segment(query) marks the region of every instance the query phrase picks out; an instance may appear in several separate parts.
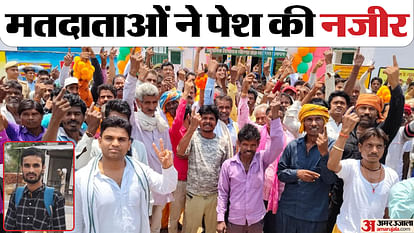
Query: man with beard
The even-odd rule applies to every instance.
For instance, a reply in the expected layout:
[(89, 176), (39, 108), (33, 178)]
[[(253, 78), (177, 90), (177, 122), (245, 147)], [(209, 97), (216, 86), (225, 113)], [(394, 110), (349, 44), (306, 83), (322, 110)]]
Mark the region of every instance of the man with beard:
[(125, 76), (118, 74), (113, 80), (113, 86), (115, 87), (116, 91), (116, 99), (121, 99), (122, 101), (123, 94), (123, 90), (125, 82)]
[(42, 139), (44, 141), (71, 141), (76, 145), (81, 138), (84, 132), (81, 130), (81, 126), (84, 120), (85, 116), (86, 108), (86, 104), (81, 100), (79, 96), (71, 94), (64, 94), (66, 90), (64, 87), (59, 94), (54, 100), (52, 110), (52, 116), (47, 130)]
[[(383, 156), (381, 157), (380, 161), (383, 165), (386, 160), (389, 143), (394, 139), (400, 127), (402, 121), (404, 108), (404, 98), (402, 90), (399, 84), (399, 69), (395, 54), (393, 57), (393, 66), (387, 68), (384, 72), (388, 77), (388, 82), (390, 86), (391, 97), (389, 114), (385, 120), (381, 113), (383, 109), (383, 103), (381, 98), (374, 94), (360, 94), (355, 105), (355, 112), (359, 118), (359, 122), (349, 135), (346, 135), (347, 139), (344, 148), (342, 159), (346, 159), (350, 158), (355, 159), (361, 159), (361, 154), (358, 147), (358, 137), (363, 134), (365, 130), (372, 127), (381, 128), (390, 139), (385, 143), (385, 151)], [(336, 217), (338, 214), (343, 201), (343, 181), (339, 178), (333, 187), (331, 199), (328, 228), (327, 232), (331, 232), (336, 221)]]
[(197, 233), (202, 224), (202, 220), (204, 215), (205, 229), (205, 233), (215, 233), (217, 224), (217, 213), (215, 209), (217, 205), (217, 191), (220, 168), (223, 162), (232, 155), (227, 141), (222, 137), (217, 136), (214, 132), (219, 116), (218, 109), (213, 105), (203, 105), (200, 109), (197, 115), (193, 109), (190, 126), (178, 145), (177, 150), (177, 156), (181, 158), (188, 158), (187, 192), (184, 217), (184, 232), (189, 233)]
[(339, 136), (340, 131), (342, 127), (342, 117), (343, 115), (350, 105), (350, 99), (348, 95), (344, 92), (342, 91), (335, 91), (330, 95), (328, 100), (329, 108), (329, 115), (330, 115), (328, 123), (326, 125), (327, 129), (328, 137), (335, 139)]
[(5, 105), (2, 104), (2, 99), (0, 99), (0, 104), (1, 106), (0, 111), (2, 115), (6, 117), (7, 121), (11, 123), (20, 124), (20, 118), (18, 112), (18, 108), (20, 103), (23, 98), (22, 91), (22, 86), (16, 81), (12, 80), (5, 83), (3, 91), (5, 91), (1, 94), (5, 94)]
[(170, 128), (172, 125), (173, 121), (176, 116), (176, 111), (178, 107), (180, 98), (181, 98), (182, 92), (175, 89), (171, 90), (163, 93), (160, 98), (159, 105), (165, 115)]
[(18, 111), (21, 121), (21, 125), (15, 124), (11, 122), (7, 122), (4, 116), (0, 116), (0, 124), (7, 125), (6, 130), (7, 134), (11, 141), (41, 141), (42, 137), (45, 133), (46, 129), (41, 126), (41, 122), (44, 114), (42, 106), (38, 102), (28, 99), (22, 100), (19, 106)]
[[(30, 148), (23, 150), (20, 161), (20, 163), (22, 168), (23, 178), (27, 185), (25, 186), (19, 203), (15, 203), (16, 197), (18, 191), (13, 192), (9, 200), (9, 205), (6, 216), (4, 226), (6, 230), (66, 230), (65, 219), (65, 200), (62, 194), (52, 188), (47, 187), (43, 184), (42, 179), (45, 169), (45, 156), (43, 152), (35, 148)], [(53, 202), (46, 206), (46, 198), (50, 198)], [(53, 198), (47, 196), (53, 194)]]
[[(266, 211), (263, 201), (264, 171), (277, 157), (282, 151), (283, 137), (282, 127), (279, 114), (280, 102), (275, 99), (271, 104), (271, 126), (270, 133), (271, 141), (269, 146), (264, 150), (257, 152), (260, 141), (260, 134), (258, 129), (251, 124), (247, 124), (242, 128), (238, 134), (238, 145), (241, 151), (232, 158), (225, 161), (222, 166), (220, 173), (218, 188), (217, 220), (217, 232), (222, 233), (226, 230), (230, 233), (242, 232), (261, 233), (263, 230), (263, 222), (262, 220), (265, 215)], [(224, 221), (226, 210), (229, 211), (228, 224)], [(249, 200), (247, 206), (245, 200)]]
[[(250, 118), (252, 121), (256, 121), (256, 117), (254, 113), (255, 109), (256, 102), (258, 94), (256, 90), (252, 88), (251, 87), (248, 91), (248, 102)], [(252, 83), (253, 85), (253, 81), (256, 80), (254, 76), (252, 78)]]
[(335, 182), (336, 178), (335, 174), (327, 169), (327, 163), (329, 155), (329, 150), (335, 141), (328, 138), (325, 125), (329, 118), (328, 109), (322, 106), (313, 104), (305, 104), (301, 109), (298, 116), (301, 123), (299, 133), (306, 132), (305, 136), (297, 139), (289, 143), (285, 149), (279, 161), (277, 174), (280, 181), (285, 182), (285, 187), (281, 197), (276, 215), (276, 233), (293, 233), (297, 232), (306, 233), (323, 233), (326, 229), (326, 224), (328, 216), (329, 192), (331, 185)]
[(221, 95), (216, 97), (215, 101), (215, 105), (216, 105), (219, 112), (219, 120), (213, 132), (217, 134), (217, 136), (221, 137), (223, 136), (229, 138), (228, 143), (230, 143), (231, 148), (235, 149), (237, 137), (238, 129), (239, 129), (237, 124), (238, 123), (233, 121), (230, 117), (231, 109), (232, 109), (233, 101), (231, 97), (229, 96)]

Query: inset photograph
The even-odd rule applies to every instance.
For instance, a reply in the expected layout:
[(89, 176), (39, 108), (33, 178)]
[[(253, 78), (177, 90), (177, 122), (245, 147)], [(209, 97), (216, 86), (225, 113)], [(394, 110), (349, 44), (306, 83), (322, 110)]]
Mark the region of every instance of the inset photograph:
[(68, 231), (73, 230), (74, 222), (73, 207), (74, 181), (73, 177), (74, 171), (73, 157), (74, 146), (72, 142), (8, 142), (4, 144), (4, 191), (3, 195), (4, 199), (4, 221), (3, 228), (6, 230), (18, 230), (22, 231), (39, 230)]

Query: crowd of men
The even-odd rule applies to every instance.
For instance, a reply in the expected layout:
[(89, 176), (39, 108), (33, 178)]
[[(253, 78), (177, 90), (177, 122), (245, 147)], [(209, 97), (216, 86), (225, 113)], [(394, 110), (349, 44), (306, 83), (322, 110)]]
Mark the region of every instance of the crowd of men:
[[(17, 62), (8, 62), (5, 67), (7, 76), (0, 79), (0, 143), (7, 141), (72, 141), (75, 145), (75, 232), (158, 232), (166, 226), (170, 233), (224, 232), (337, 233), (360, 232), (360, 219), (414, 218), (414, 178), (410, 178), (410, 156), (414, 131), (411, 106), (404, 103), (411, 101), (414, 95), (414, 82), (400, 80), (396, 56), (385, 72), (387, 80), (372, 77), (368, 89), (364, 84), (367, 74), (372, 71), (372, 66), (358, 81), (358, 74), (365, 58), (357, 49), (350, 77), (341, 77), (334, 72), (332, 63), (333, 51), (328, 49), (313, 69), (308, 81), (297, 79), (290, 59), (286, 58), (274, 76), (270, 76), (270, 64), (257, 64), (251, 68), (239, 59), (230, 67), (213, 59), (205, 66), (199, 66), (200, 48), (195, 49), (194, 70), (182, 69), (175, 72), (173, 63), (151, 64), (152, 50), (148, 48), (144, 56), (132, 49), (125, 72), (116, 74), (114, 60), (117, 50), (101, 51), (99, 60), (90, 47), (84, 47), (79, 57), (94, 67), (93, 79), (86, 90), (79, 87), (81, 79), (70, 69), (75, 57), (70, 51), (65, 55), (62, 70), (47, 71), (24, 67), (25, 75), (21, 78)], [(376, 92), (383, 86), (391, 93), (387, 100)], [(45, 216), (43, 222), (50, 222), (46, 229), (55, 229), (51, 216)], [(324, 76), (316, 77), (316, 72), (325, 64)], [(13, 204), (12, 208), (19, 213), (24, 207)], [(42, 230), (33, 224), (33, 229)], [(206, 77), (205, 83), (198, 85)]]

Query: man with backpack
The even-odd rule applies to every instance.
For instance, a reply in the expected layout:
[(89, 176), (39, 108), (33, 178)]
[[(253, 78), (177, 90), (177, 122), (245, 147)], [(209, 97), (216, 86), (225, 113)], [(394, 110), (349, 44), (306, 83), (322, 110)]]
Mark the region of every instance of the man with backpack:
[(27, 149), (23, 150), (20, 162), (23, 174), (23, 179), (27, 185), (23, 187), (18, 187), (12, 194), (10, 198), (9, 205), (6, 215), (4, 226), (6, 230), (66, 230), (65, 217), (65, 201), (63, 196), (56, 190), (43, 184), (42, 179), (45, 169), (45, 157), (42, 151), (32, 147)]

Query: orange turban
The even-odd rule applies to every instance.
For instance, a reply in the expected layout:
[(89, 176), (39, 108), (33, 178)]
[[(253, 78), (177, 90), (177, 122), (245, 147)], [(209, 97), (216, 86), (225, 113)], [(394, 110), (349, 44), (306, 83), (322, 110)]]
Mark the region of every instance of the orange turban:
[(311, 104), (306, 104), (304, 105), (303, 105), (298, 115), (299, 120), (301, 123), (300, 130), (299, 128), (299, 133), (302, 133), (304, 130), (304, 119), (309, 116), (322, 116), (326, 125), (329, 119), (329, 115), (328, 110), (327, 108), (319, 105)]
[(360, 94), (357, 100), (355, 107), (355, 109), (358, 109), (359, 106), (364, 105), (368, 105), (374, 107), (378, 112), (378, 120), (383, 120), (382, 112), (384, 105), (382, 99), (378, 96), (374, 94)]

